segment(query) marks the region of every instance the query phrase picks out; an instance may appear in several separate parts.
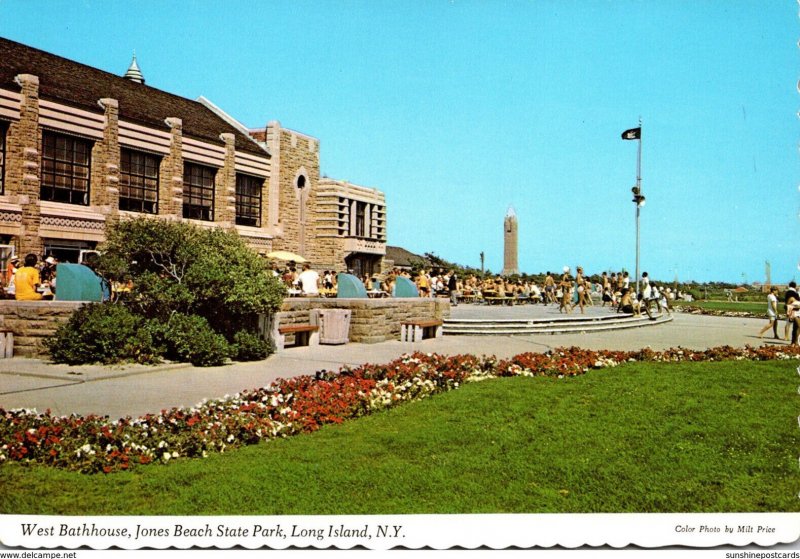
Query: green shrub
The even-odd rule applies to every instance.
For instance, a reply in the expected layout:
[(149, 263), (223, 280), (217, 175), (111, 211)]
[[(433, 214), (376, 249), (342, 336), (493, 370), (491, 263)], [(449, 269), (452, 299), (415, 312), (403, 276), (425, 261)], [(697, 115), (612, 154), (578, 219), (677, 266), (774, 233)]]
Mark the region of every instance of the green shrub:
[(160, 352), (154, 345), (150, 331), (144, 327), (144, 320), (122, 305), (107, 303), (92, 303), (82, 307), (72, 315), (68, 321), (60, 326), (53, 337), (44, 342), (54, 362), (73, 365), (99, 362), (107, 364), (131, 361), (142, 363), (155, 363), (159, 361)]
[(266, 340), (257, 334), (245, 330), (241, 330), (234, 335), (232, 350), (232, 354), (233, 358), (239, 361), (256, 361), (264, 359), (274, 351), (274, 347)]
[(269, 272), (266, 261), (248, 246), (236, 232), (219, 229), (207, 230), (188, 223), (146, 219), (132, 219), (119, 222), (110, 227), (98, 265), (104, 276), (114, 279), (132, 279), (133, 288), (130, 298), (132, 308), (144, 317), (167, 322), (174, 313), (204, 316), (214, 330), (232, 339), (236, 331), (252, 328), (260, 315), (276, 311), (280, 306), (286, 291), (284, 285)]
[(150, 324), (149, 329), (156, 334), (156, 339), (163, 342), (166, 348), (166, 356), (171, 359), (182, 362), (189, 362), (196, 366), (215, 366), (222, 365), (229, 356), (231, 349), (224, 337), (213, 330), (206, 319), (197, 315), (188, 315), (177, 313), (172, 316), (167, 323), (157, 324)]

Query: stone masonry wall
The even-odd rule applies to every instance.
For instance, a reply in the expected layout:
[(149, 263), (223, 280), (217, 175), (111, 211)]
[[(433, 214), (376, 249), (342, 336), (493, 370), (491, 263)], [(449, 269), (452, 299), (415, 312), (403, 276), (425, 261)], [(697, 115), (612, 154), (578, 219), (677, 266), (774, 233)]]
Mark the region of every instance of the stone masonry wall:
[[(313, 218), (313, 209), (316, 203), (316, 190), (319, 179), (319, 153), (317, 140), (295, 132), (281, 128), (279, 123), (275, 122), (270, 124), (269, 134), (272, 139), (270, 146), (273, 156), (273, 171), (278, 170), (277, 184), (279, 232), (273, 243), (274, 250), (285, 250), (303, 255), (313, 262), (315, 258), (315, 252)], [(303, 188), (297, 188), (298, 179), (301, 175), (305, 177), (305, 184)], [(277, 152), (279, 164), (274, 162)]]
[[(424, 298), (408, 299), (361, 299), (291, 298), (285, 300), (280, 311), (276, 316), (279, 325), (309, 324), (311, 309), (348, 309), (352, 310), (349, 338), (351, 342), (374, 343), (400, 339), (400, 322), (408, 320), (445, 319), (451, 314), (449, 300)], [(0, 328), (11, 331), (14, 335), (14, 357), (47, 358), (47, 352), (42, 342), (53, 335), (60, 324), (67, 322), (72, 314), (85, 303), (62, 301), (26, 301), (0, 300)]]
[(39, 111), (39, 79), (35, 76), (25, 74), (15, 77), (21, 89), (20, 118), (18, 122), (12, 123), (9, 129), (8, 148), (8, 166), (6, 192), (13, 202), (22, 205), (22, 227), (17, 246), (18, 252), (22, 254), (33, 253), (41, 254), (44, 246), (38, 232), (41, 219), (40, 201), (40, 167), (39, 160), (40, 132), (38, 127)]
[(277, 316), (279, 326), (298, 324), (308, 324), (310, 319), (310, 310), (315, 309), (348, 309), (352, 310), (349, 338), (351, 342), (376, 343), (391, 340), (400, 340), (401, 321), (414, 320), (445, 319), (450, 315), (450, 304), (448, 299), (417, 298), (399, 299), (389, 298), (383, 299), (290, 298), (284, 300), (281, 310)]
[(0, 300), (0, 327), (13, 333), (14, 337), (14, 357), (26, 357), (45, 358), (48, 354), (42, 342), (53, 335), (60, 324), (67, 322), (72, 315), (84, 302), (52, 301), (26, 301)]

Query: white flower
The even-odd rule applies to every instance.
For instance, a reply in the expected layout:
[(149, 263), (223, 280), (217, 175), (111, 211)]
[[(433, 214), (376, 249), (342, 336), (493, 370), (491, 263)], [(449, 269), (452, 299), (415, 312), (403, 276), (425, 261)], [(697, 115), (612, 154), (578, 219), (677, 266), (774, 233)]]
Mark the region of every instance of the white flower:
[(171, 457), (171, 456), (169, 452), (165, 452), (162, 457), (165, 462), (169, 460)]

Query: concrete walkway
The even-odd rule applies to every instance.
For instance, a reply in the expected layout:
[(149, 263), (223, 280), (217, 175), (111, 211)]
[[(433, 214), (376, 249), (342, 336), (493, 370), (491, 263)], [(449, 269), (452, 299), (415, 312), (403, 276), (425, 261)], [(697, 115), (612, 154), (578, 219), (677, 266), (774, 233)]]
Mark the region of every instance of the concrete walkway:
[[(756, 335), (766, 320), (756, 319), (700, 316), (676, 313), (674, 321), (656, 326), (613, 331), (573, 334), (506, 336), (449, 336), (412, 343), (393, 341), (376, 344), (351, 343), (347, 345), (292, 348), (259, 362), (239, 363), (221, 367), (200, 368), (179, 364), (152, 366), (131, 365), (106, 367), (97, 365), (73, 366), (53, 364), (41, 360), (18, 358), (0, 360), (0, 409), (31, 408), (60, 415), (79, 414), (107, 415), (114, 418), (156, 413), (163, 409), (192, 406), (206, 398), (211, 399), (270, 384), (274, 379), (314, 373), (319, 370), (338, 371), (341, 366), (387, 362), (403, 354), (418, 351), (451, 355), (462, 354), (493, 355), (504, 358), (525, 352), (538, 352), (557, 347), (576, 346), (594, 349), (634, 350), (649, 347), (656, 350), (679, 346), (696, 349), (725, 345), (738, 346), (774, 343), (785, 345), (785, 341), (759, 340)], [(484, 307), (461, 305), (452, 309), (452, 318), (468, 318), (486, 313), (517, 318), (523, 313), (558, 313), (554, 307)], [(592, 313), (609, 311), (595, 308)]]

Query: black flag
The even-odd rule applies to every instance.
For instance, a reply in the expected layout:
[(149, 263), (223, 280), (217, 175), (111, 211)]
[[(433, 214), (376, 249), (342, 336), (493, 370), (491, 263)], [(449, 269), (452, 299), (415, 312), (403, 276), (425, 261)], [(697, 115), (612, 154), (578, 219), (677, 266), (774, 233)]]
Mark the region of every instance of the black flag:
[(636, 128), (630, 129), (623, 132), (621, 136), (623, 140), (632, 140), (641, 139), (641, 126)]

